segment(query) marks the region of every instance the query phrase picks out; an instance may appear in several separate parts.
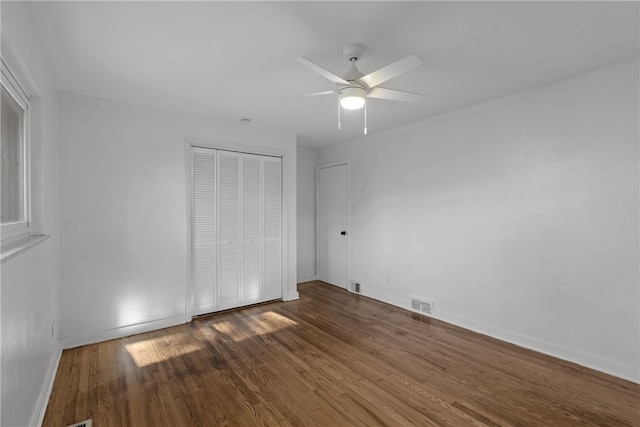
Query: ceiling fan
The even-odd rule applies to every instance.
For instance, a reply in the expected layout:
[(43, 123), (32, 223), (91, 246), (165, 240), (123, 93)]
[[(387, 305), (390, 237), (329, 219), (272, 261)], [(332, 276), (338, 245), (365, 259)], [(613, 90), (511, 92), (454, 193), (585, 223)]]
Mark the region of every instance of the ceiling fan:
[(366, 75), (357, 70), (356, 62), (362, 58), (366, 47), (359, 43), (348, 43), (343, 48), (343, 55), (350, 63), (350, 69), (341, 77), (329, 71), (305, 57), (296, 57), (295, 60), (338, 86), (335, 90), (322, 91), (290, 96), (291, 97), (339, 94), (338, 125), (340, 129), (340, 107), (352, 110), (365, 107), (365, 125), (364, 132), (366, 135), (366, 98), (373, 98), (398, 101), (413, 102), (419, 102), (424, 99), (424, 95), (403, 91), (384, 88), (379, 85), (423, 63), (416, 55), (410, 55)]

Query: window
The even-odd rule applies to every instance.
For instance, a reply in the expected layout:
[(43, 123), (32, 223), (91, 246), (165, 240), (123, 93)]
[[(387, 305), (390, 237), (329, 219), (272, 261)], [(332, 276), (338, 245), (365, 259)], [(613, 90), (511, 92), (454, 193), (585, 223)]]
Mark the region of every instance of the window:
[(20, 243), (30, 238), (29, 215), (29, 126), (29, 99), (26, 93), (6, 63), (2, 59), (1, 104), (0, 114), (1, 118), (0, 128), (1, 132), (0, 199), (0, 215), (2, 231), (2, 248)]

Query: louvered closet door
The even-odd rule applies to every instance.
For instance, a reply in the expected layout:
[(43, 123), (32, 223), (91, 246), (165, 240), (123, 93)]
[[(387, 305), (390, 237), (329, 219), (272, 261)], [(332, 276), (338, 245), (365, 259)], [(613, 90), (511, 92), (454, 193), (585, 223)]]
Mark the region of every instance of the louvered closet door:
[(282, 289), (281, 228), (281, 162), (280, 158), (193, 147), (192, 152), (191, 250), (192, 286), (192, 316), (281, 298)]
[(216, 311), (217, 263), (216, 206), (216, 158), (214, 150), (193, 148), (192, 157), (191, 243), (192, 299), (192, 314), (197, 315)]
[(262, 193), (261, 189), (262, 163), (260, 156), (245, 155), (242, 158), (242, 278), (242, 285), (241, 292), (243, 305), (255, 303), (262, 301), (262, 262), (261, 258), (262, 250)]
[(241, 254), (240, 227), (241, 223), (240, 186), (240, 154), (222, 151), (218, 151), (218, 187), (219, 203), (218, 207), (219, 253), (218, 311), (240, 306), (241, 302), (240, 283), (241, 265)]
[(265, 157), (263, 161), (263, 213), (264, 229), (263, 234), (264, 238), (263, 249), (264, 276), (263, 295), (262, 300), (266, 301), (281, 298), (282, 292), (281, 240), (281, 158), (269, 158)]

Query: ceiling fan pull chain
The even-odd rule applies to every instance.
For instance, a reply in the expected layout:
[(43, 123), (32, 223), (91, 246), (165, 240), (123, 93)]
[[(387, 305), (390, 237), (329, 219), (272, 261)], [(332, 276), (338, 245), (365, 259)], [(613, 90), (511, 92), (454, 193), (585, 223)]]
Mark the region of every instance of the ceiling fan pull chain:
[(338, 130), (341, 130), (341, 106), (339, 101), (338, 104)]
[(367, 104), (365, 101), (364, 110), (364, 135), (367, 135)]

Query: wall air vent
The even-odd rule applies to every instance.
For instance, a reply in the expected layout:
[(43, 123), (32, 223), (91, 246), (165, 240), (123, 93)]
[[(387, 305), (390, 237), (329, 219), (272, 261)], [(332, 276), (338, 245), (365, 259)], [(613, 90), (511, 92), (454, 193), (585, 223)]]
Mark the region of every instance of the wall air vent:
[(432, 314), (434, 310), (434, 301), (416, 297), (412, 297), (411, 302), (411, 306), (412, 310), (425, 314)]
[(351, 292), (360, 294), (361, 292), (361, 283), (357, 281), (353, 281), (353, 279), (350, 284), (350, 289), (349, 289)]

